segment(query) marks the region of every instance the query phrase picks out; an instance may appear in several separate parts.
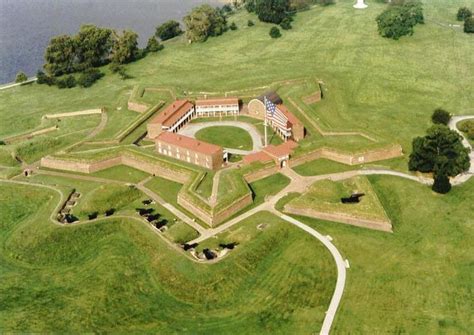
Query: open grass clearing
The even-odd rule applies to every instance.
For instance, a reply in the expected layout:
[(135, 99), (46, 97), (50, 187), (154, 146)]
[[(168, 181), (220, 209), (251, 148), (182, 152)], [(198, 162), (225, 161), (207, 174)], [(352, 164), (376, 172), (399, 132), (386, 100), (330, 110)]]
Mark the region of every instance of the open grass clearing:
[(299, 220), (332, 237), (339, 250), (349, 259), (350, 267), (348, 280), (343, 299), (334, 324), (333, 332), (337, 334), (358, 333), (409, 333), (432, 334), (437, 333), (468, 334), (473, 327), (472, 311), (473, 269), (472, 261), (474, 230), (472, 214), (474, 210), (474, 179), (454, 189), (446, 196), (435, 194), (429, 187), (400, 178), (388, 176), (370, 176), (369, 180), (388, 214), (394, 227), (394, 234), (368, 230), (343, 224), (299, 217)]

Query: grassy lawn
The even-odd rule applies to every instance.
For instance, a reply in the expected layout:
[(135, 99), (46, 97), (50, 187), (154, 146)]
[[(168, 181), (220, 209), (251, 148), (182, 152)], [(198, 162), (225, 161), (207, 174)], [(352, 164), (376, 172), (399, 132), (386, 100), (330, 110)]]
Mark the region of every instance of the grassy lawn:
[(254, 205), (258, 205), (264, 202), (266, 196), (274, 195), (280, 191), (287, 186), (290, 182), (289, 178), (279, 173), (277, 174), (264, 178), (249, 184), (250, 187), (254, 195)]
[[(0, 286), (2, 300), (1, 327), (2, 331), (31, 332), (131, 332), (186, 333), (191, 329), (194, 334), (217, 333), (233, 333), (237, 329), (247, 333), (301, 333), (309, 329), (319, 329), (334, 286), (335, 268), (328, 252), (312, 238), (282, 222), (270, 214), (262, 213), (248, 219), (234, 234), (238, 234), (243, 242), (225, 260), (213, 265), (196, 264), (171, 249), (143, 224), (124, 220), (102, 221), (86, 225), (63, 227), (54, 226), (45, 219), (58, 199), (51, 192), (31, 187), (2, 185), (0, 197), (9, 201), (0, 201), (0, 261), (2, 268)], [(256, 225), (262, 222), (269, 222), (267, 229), (255, 232)], [(244, 235), (250, 235), (252, 239), (245, 240)]]
[(222, 146), (222, 147), (234, 149), (247, 150), (247, 151), (252, 150), (253, 146), (253, 141), (249, 134), (244, 130), (240, 128), (231, 126), (214, 126), (199, 130), (196, 134), (196, 138), (202, 141)]
[(401, 178), (382, 176), (370, 176), (370, 181), (394, 225), (394, 234), (377, 232), (341, 224), (300, 217), (300, 220), (314, 227), (323, 234), (332, 236), (337, 247), (350, 262), (347, 283), (340, 310), (336, 316), (334, 334), (355, 333), (360, 334), (389, 334), (396, 333), (419, 334), (469, 334), (474, 327), (472, 315), (473, 268), (472, 257), (474, 250), (473, 244), (474, 180), (455, 188), (447, 195), (443, 196), (433, 193), (430, 188)]
[[(363, 176), (359, 176), (337, 182), (329, 180), (323, 180), (315, 182), (309, 189), (299, 197), (292, 200), (287, 204), (297, 208), (307, 208), (326, 213), (339, 213), (361, 218), (386, 220), (387, 218), (385, 211), (371, 185), (367, 178)], [(363, 193), (366, 195), (361, 197), (359, 203), (353, 204), (341, 204), (341, 197), (347, 197), (354, 193)]]
[(360, 168), (357, 166), (352, 166), (332, 161), (325, 159), (316, 159), (318, 160), (311, 161), (300, 165), (293, 168), (294, 171), (303, 176), (312, 176), (331, 173), (335, 173), (348, 171)]
[(110, 179), (133, 183), (137, 183), (147, 178), (149, 174), (137, 169), (122, 165), (117, 166), (113, 167), (107, 169), (90, 174), (91, 176)]

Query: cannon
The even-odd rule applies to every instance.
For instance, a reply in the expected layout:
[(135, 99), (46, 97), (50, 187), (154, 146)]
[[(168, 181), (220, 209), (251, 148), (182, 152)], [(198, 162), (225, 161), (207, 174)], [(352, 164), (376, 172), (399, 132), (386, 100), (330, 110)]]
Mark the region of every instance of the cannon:
[(341, 202), (344, 204), (358, 203), (360, 202), (360, 198), (366, 195), (363, 193), (354, 193), (349, 197), (345, 197), (341, 198)]

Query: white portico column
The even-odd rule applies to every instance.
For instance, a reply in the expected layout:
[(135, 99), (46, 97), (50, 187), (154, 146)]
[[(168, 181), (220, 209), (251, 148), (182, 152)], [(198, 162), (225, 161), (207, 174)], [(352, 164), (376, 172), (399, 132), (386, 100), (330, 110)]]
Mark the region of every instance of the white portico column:
[(364, 0), (357, 0), (357, 2), (353, 7), (357, 9), (364, 9), (368, 7), (364, 2)]

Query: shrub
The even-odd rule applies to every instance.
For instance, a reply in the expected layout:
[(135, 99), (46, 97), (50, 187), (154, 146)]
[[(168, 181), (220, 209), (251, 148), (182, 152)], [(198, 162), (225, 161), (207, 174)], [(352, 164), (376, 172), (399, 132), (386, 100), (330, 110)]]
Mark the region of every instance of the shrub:
[(378, 30), (380, 35), (387, 38), (391, 38), (397, 40), (401, 37), (407, 35), (412, 35), (414, 31), (414, 26), (419, 23), (424, 24), (424, 19), (422, 5), (420, 2), (409, 2), (399, 6), (391, 6), (386, 10), (376, 17), (376, 21), (378, 25)]
[(441, 124), (448, 125), (451, 119), (451, 117), (450, 113), (440, 108), (437, 108), (433, 113), (431, 118), (433, 123), (436, 124)]
[(288, 30), (292, 28), (291, 23), (291, 22), (290, 18), (286, 18), (280, 23), (280, 27), (285, 30)]
[(249, 27), (251, 27), (255, 25), (253, 21), (252, 20), (248, 20), (247, 25)]
[(43, 71), (38, 71), (37, 74), (37, 83), (40, 84), (46, 84), (49, 86), (55, 85), (55, 81), (56, 81), (54, 77), (46, 75)]
[(436, 192), (441, 194), (445, 194), (449, 192), (451, 190), (451, 186), (450, 181), (448, 177), (445, 173), (441, 172), (437, 173), (435, 173), (434, 180), (434, 182), (432, 186), (432, 190)]
[(84, 71), (80, 76), (77, 82), (80, 86), (86, 88), (91, 86), (104, 75), (99, 70), (95, 68), (90, 68), (85, 70)]
[(232, 30), (237, 30), (238, 28), (236, 24), (234, 23), (236, 22), (232, 22), (230, 26), (228, 27)]
[(27, 81), (28, 79), (27, 75), (23, 72), (22, 73), (21, 71), (17, 73), (15, 80), (16, 83), (21, 83)]
[(474, 17), (469, 17), (471, 18), (467, 18), (464, 23), (464, 32), (467, 33), (474, 33)]
[(112, 62), (111, 64), (110, 62), (109, 68), (112, 73), (117, 73), (119, 72), (122, 67), (123, 69), (123, 65), (122, 65)]
[(150, 37), (147, 43), (146, 50), (148, 52), (157, 52), (163, 49), (165, 47), (161, 44), (160, 44), (156, 38), (152, 36), (153, 37)]
[(76, 86), (76, 80), (74, 76), (73, 75), (69, 75), (61, 79), (57, 79), (56, 82), (57, 87), (61, 89), (68, 88), (72, 88)]
[(178, 22), (173, 20), (169, 20), (158, 27), (156, 29), (155, 35), (163, 41), (173, 38), (182, 34), (183, 32)]
[(270, 30), (269, 34), (271, 37), (272, 38), (277, 38), (281, 37), (281, 33), (278, 27), (272, 27)]
[(255, 12), (256, 6), (256, 0), (244, 0), (244, 6), (246, 10), (250, 13)]
[(472, 12), (469, 8), (465, 7), (460, 7), (457, 13), (457, 20), (459, 21), (463, 21), (467, 19), (468, 18), (472, 17)]

